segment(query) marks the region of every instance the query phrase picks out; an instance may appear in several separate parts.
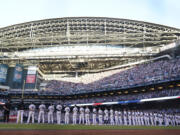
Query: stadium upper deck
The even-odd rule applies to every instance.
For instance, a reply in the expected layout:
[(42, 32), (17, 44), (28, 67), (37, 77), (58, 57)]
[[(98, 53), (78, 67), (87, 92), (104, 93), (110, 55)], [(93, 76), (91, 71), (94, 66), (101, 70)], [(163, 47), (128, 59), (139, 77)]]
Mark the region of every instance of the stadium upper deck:
[[(162, 46), (176, 41), (179, 39), (180, 29), (170, 27), (156, 24), (139, 21), (124, 19), (97, 17), (68, 17), (66, 18), (58, 18), (35, 21), (14, 25), (2, 28), (0, 28), (0, 37), (1, 57), (0, 61), (14, 65), (17, 61), (26, 65), (38, 64), (41, 71), (46, 74), (65, 72), (79, 71), (89, 72), (95, 69), (96, 71), (115, 66), (144, 59), (155, 56), (159, 51)], [(84, 49), (88, 51), (91, 46), (91, 53), (86, 53), (84, 50), (78, 49), (76, 51), (68, 50), (70, 48), (77, 48), (77, 46), (88, 47)], [(56, 51), (49, 51), (54, 49)], [(63, 51), (67, 49), (67, 52)], [(46, 50), (42, 49), (46, 48)]]

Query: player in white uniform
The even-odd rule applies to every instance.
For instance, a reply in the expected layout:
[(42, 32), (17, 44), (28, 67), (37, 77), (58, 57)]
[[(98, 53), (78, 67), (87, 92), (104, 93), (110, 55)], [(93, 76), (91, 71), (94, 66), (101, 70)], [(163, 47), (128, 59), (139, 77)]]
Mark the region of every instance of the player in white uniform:
[(118, 117), (119, 119), (119, 114), (117, 110), (115, 110), (115, 124), (118, 125), (119, 125), (119, 120)]
[(43, 125), (45, 121), (44, 116), (45, 111), (46, 107), (43, 103), (40, 105), (39, 104), (39, 109), (38, 122), (39, 124), (41, 122), (41, 118), (42, 120)]
[(122, 113), (119, 109), (118, 113), (119, 117), (119, 125), (123, 125), (122, 117)]
[(132, 125), (132, 114), (130, 110), (128, 112), (128, 124), (131, 125)]
[(75, 106), (73, 109), (73, 124), (77, 124), (77, 116), (78, 108)]
[(96, 125), (97, 123), (96, 118), (97, 112), (96, 108), (93, 108), (93, 112), (92, 116), (93, 120), (93, 125)]
[(149, 114), (150, 113), (146, 112), (145, 111), (144, 116), (145, 125), (148, 126), (150, 125), (149, 118)]
[(126, 110), (124, 110), (123, 115), (124, 121), (124, 125), (127, 125), (127, 114)]
[(112, 108), (110, 110), (110, 124), (113, 125), (114, 125), (114, 112)]
[(141, 125), (144, 126), (144, 114), (141, 110), (140, 115)]
[(48, 108), (49, 112), (48, 113), (48, 121), (49, 125), (51, 122), (53, 125), (54, 121), (53, 117), (54, 109), (54, 105), (52, 103)]
[(86, 107), (85, 112), (85, 117), (86, 125), (90, 125), (90, 111), (88, 107)]
[(135, 127), (136, 123), (135, 112), (133, 109), (132, 114), (132, 125), (134, 125)]
[(102, 125), (103, 123), (103, 110), (102, 112), (101, 108), (99, 108), (98, 113), (99, 125)]
[(61, 124), (61, 117), (62, 105), (60, 105), (60, 102), (56, 107), (56, 112), (57, 120), (57, 124)]
[(151, 126), (154, 126), (154, 117), (152, 112), (149, 113)]
[(154, 121), (156, 127), (157, 125), (158, 119), (158, 115), (155, 111), (154, 116)]
[(67, 107), (65, 107), (65, 124), (69, 124), (69, 115), (70, 109), (67, 105)]
[(32, 123), (34, 123), (34, 119), (35, 109), (36, 108), (34, 104), (32, 102), (29, 106), (29, 113), (28, 117), (27, 124), (30, 122), (30, 118), (32, 118)]
[(106, 124), (107, 126), (109, 118), (109, 113), (107, 109), (108, 108), (105, 108), (104, 113), (104, 124)]
[(82, 107), (80, 107), (79, 113), (80, 111), (79, 120), (79, 124), (84, 124), (84, 108)]

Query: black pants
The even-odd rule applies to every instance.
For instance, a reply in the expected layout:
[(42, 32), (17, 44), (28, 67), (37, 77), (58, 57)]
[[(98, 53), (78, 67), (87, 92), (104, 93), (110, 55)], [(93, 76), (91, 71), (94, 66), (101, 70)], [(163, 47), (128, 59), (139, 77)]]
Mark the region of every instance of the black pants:
[(10, 112), (9, 111), (5, 111), (4, 114), (4, 122), (9, 122), (9, 116)]

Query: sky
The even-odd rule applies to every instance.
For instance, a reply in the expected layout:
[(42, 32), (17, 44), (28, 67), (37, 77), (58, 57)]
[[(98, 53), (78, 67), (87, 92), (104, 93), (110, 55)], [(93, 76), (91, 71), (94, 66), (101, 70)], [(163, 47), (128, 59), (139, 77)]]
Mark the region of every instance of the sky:
[(15, 24), (44, 19), (54, 18), (67, 17), (78, 17), (82, 16), (101, 17), (107, 17), (120, 18), (136, 20), (149, 22), (159, 24), (161, 24), (173, 27), (180, 28), (180, 0), (0, 0), (0, 28), (3, 27)]

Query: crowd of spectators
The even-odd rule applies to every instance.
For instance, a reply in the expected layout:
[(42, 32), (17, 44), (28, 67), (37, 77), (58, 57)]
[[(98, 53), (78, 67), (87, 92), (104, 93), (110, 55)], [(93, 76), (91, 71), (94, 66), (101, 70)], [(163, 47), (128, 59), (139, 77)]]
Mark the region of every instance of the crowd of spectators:
[[(177, 78), (180, 77), (180, 58), (175, 58), (177, 59), (165, 60), (161, 60), (153, 62), (145, 63), (137, 65), (134, 66), (125, 70), (119, 69), (119, 71), (111, 71), (94, 74), (93, 75), (84, 77), (82, 81), (82, 78), (81, 81), (74, 83), (76, 82), (66, 81), (54, 80), (48, 81), (47, 85), (46, 86), (46, 90), (51, 91), (59, 91), (63, 94), (71, 94), (85, 92), (90, 92), (104, 90), (110, 90), (118, 88), (124, 88), (141, 85), (144, 85), (148, 83), (160, 82), (161, 81), (172, 80)], [(105, 78), (102, 74), (106, 74)], [(78, 80), (79, 79), (81, 77), (77, 77)], [(98, 80), (94, 79), (98, 78)], [(109, 76), (107, 76), (108, 73)], [(91, 80), (96, 80), (94, 81)]]
[(94, 97), (79, 99), (70, 100), (66, 100), (65, 99), (64, 104), (71, 104), (92, 103), (110, 102), (123, 101), (132, 100), (136, 100), (145, 99), (161, 97), (174, 96), (180, 96), (180, 89), (171, 89), (167, 90), (164, 90), (152, 91), (144, 93), (140, 93), (124, 95), (117, 95), (111, 96), (113, 95), (101, 97)]

